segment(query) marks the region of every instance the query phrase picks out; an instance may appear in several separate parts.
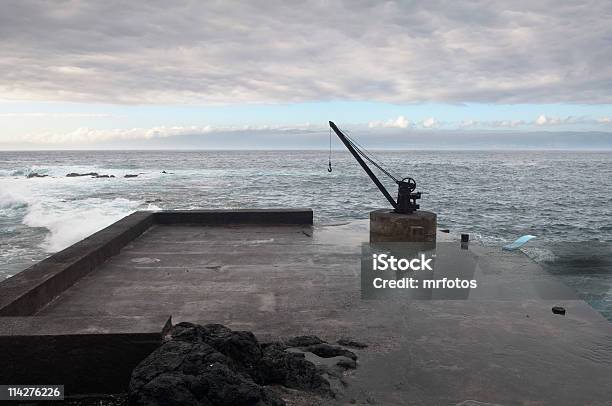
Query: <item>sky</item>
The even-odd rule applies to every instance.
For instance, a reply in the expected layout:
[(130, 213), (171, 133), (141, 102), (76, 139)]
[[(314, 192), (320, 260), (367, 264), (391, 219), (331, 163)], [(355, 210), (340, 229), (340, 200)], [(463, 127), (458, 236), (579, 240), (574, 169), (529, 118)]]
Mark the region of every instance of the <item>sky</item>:
[(326, 148), (330, 119), (364, 143), (379, 148), (507, 148), (612, 149), (612, 2), (606, 1), (371, 1), (164, 1), (57, 1), (5, 0), (0, 3), (0, 149), (193, 148)]

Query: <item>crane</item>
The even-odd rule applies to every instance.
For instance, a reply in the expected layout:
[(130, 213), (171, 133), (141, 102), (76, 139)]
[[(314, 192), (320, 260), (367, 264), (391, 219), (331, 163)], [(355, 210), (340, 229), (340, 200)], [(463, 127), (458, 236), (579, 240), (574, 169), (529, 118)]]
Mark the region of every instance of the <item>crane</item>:
[[(345, 146), (361, 166), (381, 192), (393, 207), (396, 213), (406, 214), (410, 214), (418, 210), (420, 206), (415, 202), (422, 197), (420, 192), (414, 193), (416, 186), (416, 181), (410, 177), (406, 177), (399, 179), (394, 176), (385, 169), (368, 154), (367, 151), (339, 129), (332, 121), (329, 121), (329, 125)], [(364, 159), (369, 162), (394, 181), (398, 186), (397, 200), (395, 200), (365, 162)], [(328, 171), (331, 171), (331, 158)]]

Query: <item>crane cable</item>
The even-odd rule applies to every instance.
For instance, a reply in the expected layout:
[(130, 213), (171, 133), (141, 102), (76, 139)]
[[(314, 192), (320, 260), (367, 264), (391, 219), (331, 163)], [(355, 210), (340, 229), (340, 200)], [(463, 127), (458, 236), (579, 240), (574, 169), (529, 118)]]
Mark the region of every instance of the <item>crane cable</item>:
[(332, 149), (332, 131), (330, 127), (329, 132), (329, 155), (328, 172), (332, 172), (332, 165), (331, 161)]
[(394, 181), (396, 183), (400, 182), (398, 178), (393, 175), (372, 157), (367, 154), (374, 155), (347, 135), (345, 133), (345, 137), (347, 140), (360, 155), (369, 162)]
[[(368, 151), (362, 146), (346, 134), (348, 131), (344, 129), (344, 133), (345, 138), (357, 152), (361, 156), (373, 165), (390, 178), (396, 183), (400, 183), (400, 180), (383, 167), (381, 163), (377, 162), (374, 158), (374, 154)], [(329, 132), (329, 153), (328, 168), (328, 172), (332, 172), (331, 153), (332, 155), (332, 130), (330, 127)]]

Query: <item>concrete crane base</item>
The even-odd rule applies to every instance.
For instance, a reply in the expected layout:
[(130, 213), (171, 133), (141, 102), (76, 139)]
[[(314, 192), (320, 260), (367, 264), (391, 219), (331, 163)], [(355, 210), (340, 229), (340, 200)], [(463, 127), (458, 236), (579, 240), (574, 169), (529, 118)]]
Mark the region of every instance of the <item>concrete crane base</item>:
[(389, 209), (381, 209), (370, 212), (370, 242), (436, 242), (437, 216), (435, 213), (424, 211), (417, 211), (411, 214), (401, 214)]

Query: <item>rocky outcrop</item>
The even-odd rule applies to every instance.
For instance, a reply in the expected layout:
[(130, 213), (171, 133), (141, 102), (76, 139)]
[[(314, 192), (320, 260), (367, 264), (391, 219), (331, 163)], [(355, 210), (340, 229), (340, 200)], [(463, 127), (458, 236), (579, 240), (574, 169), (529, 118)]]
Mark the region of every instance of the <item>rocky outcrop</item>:
[(96, 172), (90, 172), (88, 173), (69, 173), (65, 176), (68, 177), (80, 177), (89, 176), (95, 178), (115, 178), (115, 175), (100, 174)]
[(288, 352), (286, 347), (281, 344), (275, 343), (265, 347), (254, 377), (260, 384), (276, 384), (295, 389), (308, 390), (312, 390), (325, 395), (333, 396), (330, 387), (330, 383), (323, 375), (321, 370), (313, 363), (307, 360), (303, 353)]
[(282, 401), (270, 394), (246, 375), (242, 374), (232, 366), (233, 360), (225, 356), (206, 343), (171, 340), (154, 352), (133, 371), (129, 393), (130, 404), (137, 405), (259, 405), (283, 405)]
[(355, 360), (357, 359), (357, 356), (351, 351), (338, 346), (330, 345), (326, 343), (319, 344), (311, 345), (300, 348), (306, 352), (310, 352), (323, 358), (329, 358), (333, 357), (342, 356)]
[(76, 173), (72, 172), (74, 173), (69, 173), (65, 176), (68, 177), (77, 177), (90, 176), (95, 177), (99, 176), (99, 174), (95, 172), (83, 173)]
[(368, 347), (368, 345), (348, 337), (343, 337), (338, 340), (337, 343), (338, 344), (342, 346), (355, 348), (358, 349), (363, 349)]
[[(305, 395), (313, 394), (318, 397), (333, 397), (344, 370), (356, 367), (357, 356), (350, 351), (337, 346), (332, 346), (315, 336), (296, 337), (287, 341), (261, 344), (250, 331), (234, 331), (220, 324), (198, 325), (187, 323), (180, 323), (172, 328), (168, 340), (134, 369), (129, 386), (129, 405), (244, 405), (271, 406), (285, 405), (278, 388), (282, 387), (303, 391)], [(318, 355), (309, 350), (318, 351)]]
[(27, 175), (27, 178), (42, 178), (47, 177), (50, 175), (44, 174), (40, 174), (36, 172), (32, 172)]
[(133, 178), (138, 177), (138, 174), (128, 174), (124, 175), (124, 178)]
[(286, 340), (285, 343), (287, 347), (301, 347), (305, 346), (321, 344), (326, 343), (316, 336), (310, 335), (304, 336), (299, 336)]

